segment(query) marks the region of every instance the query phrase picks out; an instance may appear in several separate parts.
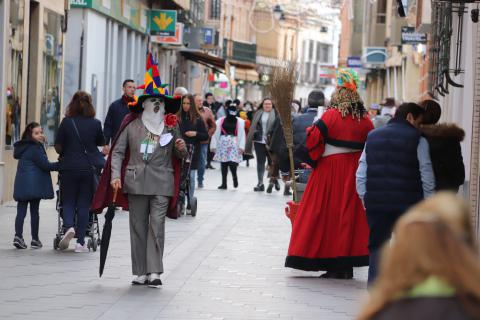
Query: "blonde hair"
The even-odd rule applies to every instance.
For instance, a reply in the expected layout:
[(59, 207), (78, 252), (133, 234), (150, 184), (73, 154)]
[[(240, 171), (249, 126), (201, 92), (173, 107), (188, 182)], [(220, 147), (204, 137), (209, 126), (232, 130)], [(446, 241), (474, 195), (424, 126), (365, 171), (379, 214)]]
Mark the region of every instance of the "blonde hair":
[(360, 314), (359, 320), (370, 319), (401, 294), (407, 291), (431, 276), (435, 276), (446, 282), (456, 290), (456, 295), (468, 313), (474, 315), (480, 314), (480, 266), (475, 238), (473, 231), (469, 210), (466, 204), (452, 193), (442, 192), (422, 202), (410, 210), (399, 220), (394, 229), (394, 240), (383, 248), (379, 276), (371, 293), (371, 298)]

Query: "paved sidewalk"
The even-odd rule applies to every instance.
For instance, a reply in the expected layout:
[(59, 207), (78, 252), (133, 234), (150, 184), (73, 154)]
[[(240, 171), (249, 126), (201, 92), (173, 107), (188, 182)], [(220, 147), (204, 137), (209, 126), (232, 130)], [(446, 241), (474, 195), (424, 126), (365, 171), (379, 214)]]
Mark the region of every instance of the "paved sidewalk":
[[(98, 277), (99, 252), (75, 255), (72, 248), (66, 252), (56, 252), (51, 248), (57, 225), (53, 201), (44, 201), (41, 205), (40, 237), (44, 245), (42, 250), (16, 250), (12, 245), (16, 206), (12, 204), (0, 207), (0, 319), (40, 320), (45, 319), (116, 319), (306, 319), (353, 319), (365, 294), (366, 282), (366, 268), (355, 269), (355, 280), (347, 281), (318, 279), (319, 273), (309, 273), (283, 268), (291, 229), (290, 223), (282, 212), (286, 198), (280, 192), (269, 195), (251, 192), (256, 180), (255, 168), (239, 167), (240, 187), (234, 190), (220, 191), (216, 189), (220, 182), (219, 163), (216, 170), (207, 170), (206, 189), (196, 191), (200, 206), (196, 217), (183, 217), (178, 220), (168, 220), (165, 256), (165, 274), (161, 277), (164, 284), (161, 289), (131, 286), (130, 248), (127, 213), (119, 212), (115, 218), (108, 259), (103, 277)], [(24, 236), (29, 245), (30, 239), (29, 218), (25, 220)]]

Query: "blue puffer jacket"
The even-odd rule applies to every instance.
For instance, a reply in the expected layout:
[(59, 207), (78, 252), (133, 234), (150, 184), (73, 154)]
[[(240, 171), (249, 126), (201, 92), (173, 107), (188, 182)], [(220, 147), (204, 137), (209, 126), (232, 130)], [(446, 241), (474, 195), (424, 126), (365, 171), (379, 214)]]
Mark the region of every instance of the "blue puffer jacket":
[(378, 248), (389, 239), (394, 225), (398, 218), (410, 207), (423, 199), (423, 189), (417, 151), (421, 132), (405, 120), (392, 119), (386, 126), (372, 131), (368, 136), (366, 144), (367, 168), (367, 179), (365, 199), (366, 214), (370, 229), (369, 248), (374, 249)]
[(44, 148), (40, 143), (30, 140), (22, 140), (14, 143), (14, 158), (19, 160), (14, 185), (14, 199), (17, 201), (25, 201), (39, 199), (53, 199), (54, 195), (50, 171), (58, 171), (58, 162), (53, 163), (49, 161)]

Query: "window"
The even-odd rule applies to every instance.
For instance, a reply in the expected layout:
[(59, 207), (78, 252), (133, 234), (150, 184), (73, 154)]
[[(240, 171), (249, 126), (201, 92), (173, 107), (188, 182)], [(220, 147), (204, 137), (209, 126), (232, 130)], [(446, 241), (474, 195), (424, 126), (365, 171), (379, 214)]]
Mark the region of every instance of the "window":
[(312, 63), (308, 62), (306, 63), (305, 64), (304, 75), (303, 80), (304, 78), (304, 82), (308, 82), (310, 79), (310, 72), (311, 64)]
[(6, 102), (5, 106), (6, 118), (6, 131), (5, 142), (7, 146), (13, 145), (16, 141), (20, 140), (21, 111), (22, 95), (22, 82), (23, 74), (22, 70), (23, 62), (23, 38), (24, 32), (23, 28), (24, 12), (24, 0), (12, 0), (10, 3), (10, 9), (9, 30), (10, 36), (8, 44), (7, 58), (9, 62), (5, 67), (6, 73)]
[(313, 59), (314, 45), (314, 41), (312, 40), (310, 40), (309, 43), (309, 54), (308, 58), (311, 62)]
[(61, 83), (63, 46), (61, 28), (61, 17), (57, 14), (49, 10), (45, 10), (44, 21), (45, 48), (43, 54), (43, 69), (42, 96), (40, 114), (41, 112), (40, 122), (48, 143), (52, 145), (54, 141), (58, 127), (60, 118), (60, 94), (62, 91)]
[(122, 0), (121, 5), (122, 12), (122, 16), (127, 19), (130, 20), (131, 16), (131, 9), (127, 2), (127, 0)]
[(102, 0), (102, 6), (108, 9), (112, 8), (111, 7), (111, 0)]
[(380, 24), (385, 24), (386, 22), (386, 14), (387, 0), (378, 0), (377, 3), (377, 23)]
[(319, 42), (317, 42), (317, 44), (316, 61), (320, 63), (330, 63), (331, 57), (331, 46), (326, 44), (323, 44)]
[(316, 83), (318, 78), (318, 66), (315, 62), (315, 64), (313, 64), (313, 71), (311, 77), (311, 81), (312, 83)]
[(214, 20), (218, 20), (220, 19), (221, 7), (221, 0), (210, 0), (209, 7), (209, 19)]

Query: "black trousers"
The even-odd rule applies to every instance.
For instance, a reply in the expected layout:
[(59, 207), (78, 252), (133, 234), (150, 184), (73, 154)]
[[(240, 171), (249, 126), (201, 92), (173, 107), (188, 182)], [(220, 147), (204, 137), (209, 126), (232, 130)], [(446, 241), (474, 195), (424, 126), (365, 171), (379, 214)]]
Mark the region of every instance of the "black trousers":
[(225, 186), (227, 185), (227, 181), (228, 169), (230, 169), (232, 176), (233, 180), (236, 181), (237, 181), (237, 171), (238, 163), (234, 162), (221, 162), (222, 185)]

